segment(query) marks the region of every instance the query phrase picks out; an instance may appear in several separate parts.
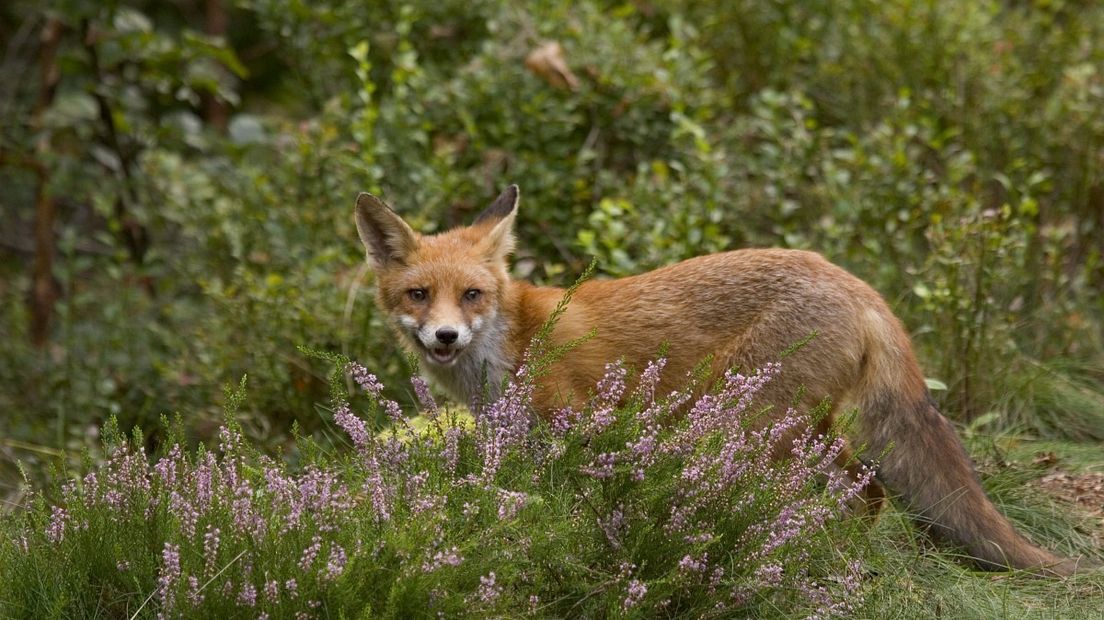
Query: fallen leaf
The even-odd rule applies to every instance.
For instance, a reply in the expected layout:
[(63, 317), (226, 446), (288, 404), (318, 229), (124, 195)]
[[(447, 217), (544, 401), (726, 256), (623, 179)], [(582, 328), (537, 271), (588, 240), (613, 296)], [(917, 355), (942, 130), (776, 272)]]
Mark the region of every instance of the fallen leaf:
[(529, 70), (555, 88), (574, 90), (578, 88), (578, 78), (573, 74), (564, 57), (563, 48), (559, 42), (553, 41), (543, 44), (531, 52), (525, 59), (525, 65)]
[(1051, 450), (1046, 452), (1037, 452), (1032, 462), (1035, 465), (1041, 465), (1048, 466), (1056, 464), (1059, 460), (1055, 453)]

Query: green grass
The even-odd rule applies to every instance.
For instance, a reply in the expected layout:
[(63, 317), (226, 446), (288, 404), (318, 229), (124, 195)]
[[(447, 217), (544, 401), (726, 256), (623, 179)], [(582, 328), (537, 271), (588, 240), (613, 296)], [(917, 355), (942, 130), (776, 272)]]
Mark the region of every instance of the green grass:
[(1006, 436), (998, 439), (995, 444), (1005, 452), (1008, 458), (1015, 461), (1030, 462), (1037, 454), (1051, 452), (1057, 457), (1059, 466), (1067, 471), (1082, 472), (1104, 471), (1104, 446), (1097, 442), (1074, 442), (1044, 439), (1030, 439), (1014, 436)]
[[(906, 515), (894, 509), (887, 512), (867, 533), (873, 549), (867, 569), (868, 576), (866, 605), (857, 612), (855, 618), (918, 618), (993, 619), (999, 618), (1096, 619), (1104, 618), (1104, 571), (1097, 570), (1062, 580), (1042, 579), (1019, 573), (990, 573), (973, 570), (949, 551), (936, 548), (912, 527)], [(1002, 511), (1011, 518), (1019, 530), (1039, 544), (1063, 553), (1103, 558), (1102, 550), (1093, 546), (1090, 528), (1103, 526), (1079, 515), (1077, 508), (1066, 502), (1055, 500), (1027, 483), (1049, 470), (1030, 464), (1037, 451), (1053, 451), (1070, 470), (1087, 471), (1104, 469), (1104, 450), (1100, 444), (1056, 441), (1031, 441), (1005, 436), (996, 441), (1008, 465), (991, 471), (982, 455), (992, 450), (979, 440), (970, 443), (983, 466), (985, 487)]]

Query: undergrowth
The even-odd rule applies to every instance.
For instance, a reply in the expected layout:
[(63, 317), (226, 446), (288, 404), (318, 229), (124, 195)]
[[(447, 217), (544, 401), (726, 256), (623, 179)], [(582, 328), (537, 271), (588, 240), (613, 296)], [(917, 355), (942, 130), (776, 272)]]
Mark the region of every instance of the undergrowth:
[[(546, 421), (529, 415), (536, 363), (525, 363), (497, 401), (477, 413), (438, 406), (419, 377), (412, 380), (422, 414), (409, 419), (363, 366), (330, 354), (335, 364), (332, 421), (349, 446), (336, 448), (299, 436), (297, 466), (263, 455), (244, 439), (234, 416), (245, 395), (243, 384), (227, 392), (227, 413), (217, 449), (183, 450), (180, 420), (167, 426), (172, 448), (151, 463), (138, 430), (127, 439), (113, 423), (103, 430), (107, 463), (34, 494), (33, 502), (0, 525), (0, 617), (657, 617), (1036, 617), (1097, 618), (1104, 600), (1104, 575), (1092, 573), (1059, 582), (1018, 575), (976, 572), (951, 552), (935, 550), (903, 513), (891, 512), (875, 524), (840, 517), (866, 481), (845, 479), (832, 465), (843, 439), (790, 430), (808, 428), (819, 412), (766, 413), (754, 404), (756, 393), (783, 369), (773, 364), (747, 376), (730, 371), (714, 390), (694, 399), (695, 376), (682, 391), (656, 395), (662, 357), (633, 378), (621, 364), (612, 363), (583, 409), (563, 409)], [(988, 491), (1023, 531), (1066, 554), (1093, 553), (1083, 525), (1071, 521), (1054, 504), (1024, 492), (1031, 470), (1007, 467), (987, 479)], [(343, 386), (351, 379), (369, 404), (354, 414)]]
[[(105, 430), (107, 463), (40, 495), (4, 527), (0, 566), (6, 576), (0, 600), (0, 615), (22, 617), (94, 616), (137, 617), (279, 617), (484, 615), (581, 616), (729, 615), (825, 617), (849, 613), (862, 599), (862, 546), (844, 542), (853, 523), (835, 518), (863, 487), (832, 466), (844, 440), (803, 432), (817, 412), (789, 411), (767, 423), (753, 403), (755, 394), (781, 370), (773, 365), (749, 375), (729, 373), (715, 390), (691, 400), (694, 385), (670, 394), (654, 394), (664, 363), (659, 358), (633, 382), (622, 364), (611, 364), (584, 409), (564, 409), (547, 422), (530, 416), (535, 364), (524, 364), (500, 398), (475, 416), (436, 406), (420, 378), (413, 382), (424, 407), (419, 429), (383, 393), (379, 380), (358, 364), (339, 365), (369, 397), (370, 407), (358, 416), (339, 393), (332, 418), (353, 447), (334, 451), (301, 437), (302, 465), (295, 468), (261, 454), (245, 441), (233, 417), (245, 387), (228, 393), (230, 411), (216, 450), (183, 451), (177, 426), (171, 448), (151, 465), (139, 432), (128, 440), (111, 424)], [(772, 466), (770, 452), (790, 455)], [(365, 422), (386, 419), (383, 429)], [(671, 416), (685, 405), (689, 415)]]

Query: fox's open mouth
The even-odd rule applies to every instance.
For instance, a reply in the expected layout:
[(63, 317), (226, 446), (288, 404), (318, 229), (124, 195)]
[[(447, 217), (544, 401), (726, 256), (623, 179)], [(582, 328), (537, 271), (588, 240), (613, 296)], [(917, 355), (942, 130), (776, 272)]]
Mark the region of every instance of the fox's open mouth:
[(435, 347), (427, 349), (428, 358), (435, 363), (443, 365), (447, 365), (454, 361), (459, 354), (461, 349), (456, 348)]

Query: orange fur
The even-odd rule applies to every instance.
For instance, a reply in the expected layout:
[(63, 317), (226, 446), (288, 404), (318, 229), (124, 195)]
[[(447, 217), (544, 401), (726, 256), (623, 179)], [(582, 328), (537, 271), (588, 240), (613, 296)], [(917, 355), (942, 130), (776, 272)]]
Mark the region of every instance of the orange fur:
[[(553, 332), (553, 343), (565, 343), (596, 329), (595, 334), (556, 363), (538, 385), (533, 406), (544, 414), (566, 404), (579, 404), (602, 376), (606, 363), (619, 358), (640, 370), (666, 343), (668, 363), (660, 390), (672, 390), (708, 355), (715, 373), (734, 367), (752, 369), (777, 359), (784, 350), (816, 333), (814, 338), (785, 360), (783, 371), (759, 399), (782, 412), (797, 393), (809, 409), (827, 398), (834, 408), (821, 425), (831, 425), (838, 410), (859, 409), (855, 440), (866, 458), (877, 459), (877, 481), (867, 489), (868, 508), (875, 511), (884, 499), (883, 483), (895, 492), (922, 525), (936, 537), (963, 546), (983, 568), (1023, 568), (1050, 575), (1067, 575), (1078, 569), (1078, 562), (1056, 556), (1021, 537), (984, 494), (970, 461), (949, 422), (934, 408), (906, 332), (879, 294), (857, 278), (812, 252), (774, 249), (746, 249), (698, 257), (637, 276), (582, 283)], [(409, 347), (424, 357), (426, 371), (456, 398), (469, 403), (482, 393), (485, 378), (491, 389), (516, 368), (525, 347), (565, 293), (562, 289), (539, 287), (507, 277), (507, 258), (514, 244), (512, 229), (518, 202), (518, 189), (512, 185), (472, 225), (431, 236), (418, 235), (380, 200), (363, 193), (357, 199), (356, 223), (378, 278), (378, 300)], [(854, 474), (854, 462), (839, 462)], [(457, 342), (444, 342), (455, 331)]]

